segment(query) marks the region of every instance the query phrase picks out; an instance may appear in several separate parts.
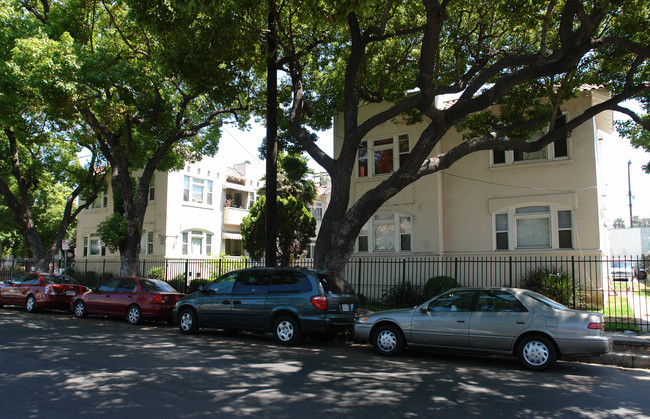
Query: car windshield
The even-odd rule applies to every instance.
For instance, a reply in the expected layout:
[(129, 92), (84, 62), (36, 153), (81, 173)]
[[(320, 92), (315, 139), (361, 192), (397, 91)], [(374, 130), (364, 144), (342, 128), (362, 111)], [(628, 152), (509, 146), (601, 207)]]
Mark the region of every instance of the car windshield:
[(612, 262), (612, 267), (615, 268), (620, 268), (631, 269), (631, 265), (629, 262), (615, 261), (617, 262)]
[(349, 294), (354, 293), (352, 286), (346, 281), (342, 278), (335, 275), (329, 274), (318, 273), (317, 275), (326, 293), (341, 294)]
[(75, 280), (72, 278), (64, 276), (58, 275), (44, 275), (43, 278), (44, 279), (46, 283), (53, 284), (71, 284), (78, 285), (79, 283)]
[(141, 287), (143, 291), (154, 291), (173, 292), (177, 292), (172, 286), (167, 283), (163, 281), (154, 280), (150, 279), (142, 279), (139, 281)]
[(569, 308), (547, 297), (537, 293), (530, 291), (525, 291), (524, 294), (548, 306), (558, 310), (567, 310)]

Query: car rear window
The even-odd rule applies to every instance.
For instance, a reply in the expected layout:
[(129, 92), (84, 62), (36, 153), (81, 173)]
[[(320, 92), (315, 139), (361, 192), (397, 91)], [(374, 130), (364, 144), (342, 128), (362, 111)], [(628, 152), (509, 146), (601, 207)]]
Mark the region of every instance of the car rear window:
[(569, 309), (565, 306), (540, 294), (530, 291), (525, 291), (524, 294), (546, 305), (558, 310), (566, 310)]
[(317, 273), (317, 276), (323, 287), (326, 293), (341, 294), (348, 294), (355, 293), (351, 285), (341, 277), (331, 274)]
[(73, 284), (78, 285), (79, 283), (75, 280), (69, 277), (56, 275), (48, 275), (43, 277), (46, 283), (53, 284)]
[(142, 279), (139, 281), (141, 287), (143, 291), (154, 291), (173, 292), (177, 292), (173, 287), (165, 282), (148, 279)]

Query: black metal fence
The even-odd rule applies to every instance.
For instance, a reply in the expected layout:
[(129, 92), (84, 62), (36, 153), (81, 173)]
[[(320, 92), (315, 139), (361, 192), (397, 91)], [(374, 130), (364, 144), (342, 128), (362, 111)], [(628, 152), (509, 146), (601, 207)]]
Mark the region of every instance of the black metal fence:
[[(389, 308), (414, 306), (444, 290), (456, 286), (487, 286), (527, 288), (544, 294), (571, 308), (601, 312), (605, 314), (608, 329), (650, 331), (650, 288), (646, 288), (648, 258), (638, 257), (604, 258), (592, 257), (422, 257), (399, 258), (357, 257), (349, 259), (343, 275), (354, 287), (361, 299), (361, 308), (375, 311)], [(181, 292), (189, 293), (219, 276), (233, 270), (256, 266), (264, 266), (264, 262), (241, 258), (219, 258), (203, 260), (181, 259), (141, 259), (140, 275), (165, 280)], [(113, 259), (88, 259), (68, 268), (66, 272), (88, 287), (97, 287), (108, 279), (120, 275), (120, 261)], [(7, 280), (22, 271), (32, 269), (31, 260), (1, 260), (0, 280)], [(311, 268), (314, 263), (310, 260), (299, 260), (293, 265)], [(53, 270), (64, 270), (59, 266), (52, 266)]]

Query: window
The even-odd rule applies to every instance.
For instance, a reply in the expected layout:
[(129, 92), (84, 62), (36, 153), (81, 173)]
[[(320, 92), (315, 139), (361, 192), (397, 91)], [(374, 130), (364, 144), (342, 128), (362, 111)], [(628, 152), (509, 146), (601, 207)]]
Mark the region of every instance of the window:
[(94, 209), (107, 208), (108, 204), (108, 194), (105, 192), (100, 192), (97, 197), (91, 204), (89, 208), (90, 209)]
[(399, 214), (383, 213), (381, 214), (375, 214), (367, 224), (360, 231), (357, 242), (357, 248), (358, 252), (400, 252), (411, 251), (412, 247), (412, 216), (405, 214)]
[(240, 256), (244, 255), (244, 252), (241, 240), (227, 239), (226, 238), (225, 243), (226, 254), (230, 256)]
[(254, 271), (244, 271), (240, 272), (235, 283), (233, 294), (267, 294), (270, 287), (270, 279), (267, 273), (262, 270), (258, 270)]
[(480, 291), (477, 303), (477, 307), (476, 310), (480, 312), (526, 312), (528, 311), (522, 303), (513, 295), (505, 291), (484, 290), (486, 291)]
[(92, 234), (83, 238), (83, 257), (92, 256), (106, 256), (106, 249), (105, 245), (101, 241), (100, 236), (96, 234)]
[(233, 288), (237, 275), (237, 273), (229, 273), (217, 279), (206, 287), (208, 292), (213, 292), (217, 294), (229, 294), (232, 292)]
[[(405, 134), (397, 136), (374, 140), (365, 140), (360, 143), (358, 154), (358, 177), (371, 177), (380, 175), (389, 174), (395, 171), (405, 162), (408, 157), (410, 150), (409, 138), (408, 134)], [(369, 157), (371, 161), (369, 164)]]
[(201, 256), (209, 256), (212, 252), (212, 239), (213, 235), (211, 233), (199, 230), (192, 230), (190, 231), (186, 231), (182, 233), (182, 255)]
[(141, 246), (140, 253), (143, 255), (153, 255), (154, 234), (152, 231), (143, 230), (141, 240)]
[(271, 278), (271, 283), (270, 292), (307, 292), (312, 290), (312, 285), (308, 278), (303, 273), (290, 271), (282, 272), (272, 273)]
[(555, 207), (551, 205), (532, 205), (518, 207), (509, 209), (494, 216), (494, 246), (496, 250), (533, 249), (573, 249), (572, 211)]
[(213, 181), (194, 177), (187, 175), (184, 176), (183, 195), (183, 201), (198, 204), (212, 205), (213, 199)]
[[(495, 150), (491, 150), (491, 165), (494, 166), (514, 164), (530, 162), (538, 162), (558, 160), (565, 160), (569, 158), (569, 145), (568, 138), (564, 137), (555, 141), (539, 151), (534, 152), (530, 152)], [(555, 120), (555, 128), (563, 127), (566, 123), (566, 115), (563, 115)], [(542, 137), (547, 131), (534, 134), (528, 141), (535, 141)]]
[(317, 223), (318, 221), (322, 221), (323, 213), (323, 203), (321, 202), (314, 202), (314, 205), (312, 209), (312, 216), (316, 219)]
[(148, 200), (150, 201), (154, 201), (155, 199), (155, 176), (152, 176), (152, 178), (149, 187)]
[(429, 311), (440, 312), (467, 312), (471, 311), (473, 299), (474, 299), (475, 291), (471, 290), (460, 290), (458, 291), (451, 291), (446, 293), (429, 303), (428, 308)]

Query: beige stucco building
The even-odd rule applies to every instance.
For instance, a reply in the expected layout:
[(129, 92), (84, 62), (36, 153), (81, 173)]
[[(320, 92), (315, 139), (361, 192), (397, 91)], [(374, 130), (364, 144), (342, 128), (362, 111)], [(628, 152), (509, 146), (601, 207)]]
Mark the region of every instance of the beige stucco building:
[[(557, 141), (537, 153), (524, 153), (489, 151), (477, 152), (463, 158), (447, 170), (424, 177), (406, 188), (386, 203), (370, 219), (357, 240), (355, 256), (488, 256), (547, 256), (590, 255), (599, 256), (607, 254), (607, 231), (603, 221), (605, 208), (600, 167), (600, 139), (612, 132), (612, 116), (610, 112), (592, 119), (571, 132), (568, 138)], [(351, 199), (356, 200), (396, 170), (402, 158), (410, 152), (427, 123), (408, 125), (398, 118), (372, 130), (361, 145), (352, 182)], [(607, 90), (585, 88), (578, 97), (563, 105), (564, 117), (568, 121), (584, 109), (609, 97)], [(444, 152), (462, 141), (461, 134), (452, 129), (437, 147), (433, 154)], [(335, 116), (335, 153), (339, 152), (343, 136), (342, 115)], [(363, 121), (381, 109), (382, 105), (369, 105), (360, 109), (359, 120)]]
[[(206, 157), (199, 162), (187, 164), (182, 171), (156, 172), (149, 191), (149, 200), (142, 233), (141, 258), (192, 259), (206, 259), (210, 256), (228, 255), (233, 256), (246, 255), (241, 243), (240, 223), (255, 201), (257, 191), (261, 185), (262, 172), (248, 162), (234, 164), (219, 157)], [(103, 245), (97, 234), (97, 225), (113, 213), (112, 191), (110, 186), (89, 208), (81, 213), (78, 220), (76, 250), (77, 265), (91, 265), (88, 269), (102, 271), (96, 268), (92, 269), (92, 263), (114, 258), (119, 260), (119, 254), (112, 254)]]

